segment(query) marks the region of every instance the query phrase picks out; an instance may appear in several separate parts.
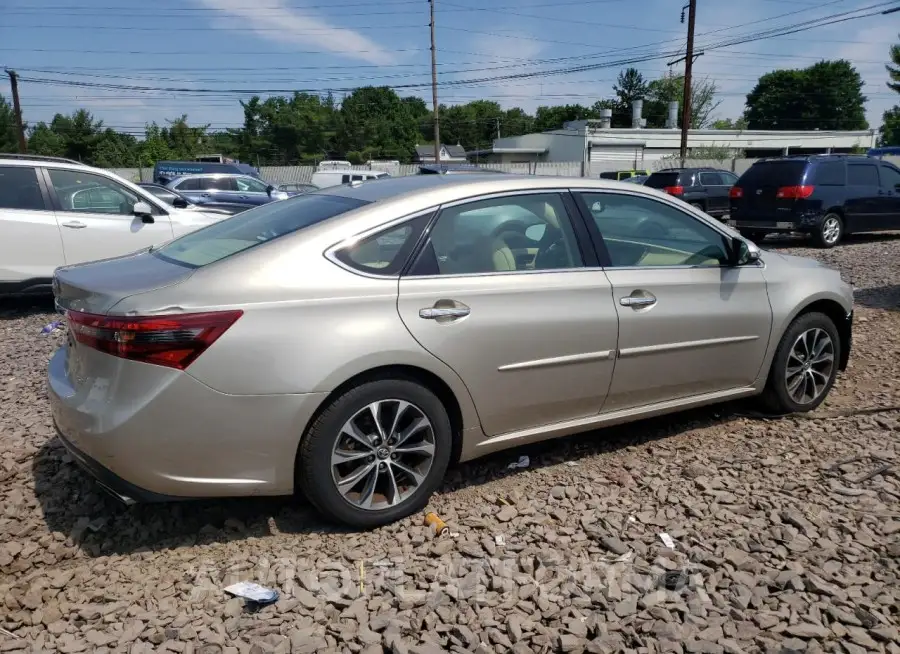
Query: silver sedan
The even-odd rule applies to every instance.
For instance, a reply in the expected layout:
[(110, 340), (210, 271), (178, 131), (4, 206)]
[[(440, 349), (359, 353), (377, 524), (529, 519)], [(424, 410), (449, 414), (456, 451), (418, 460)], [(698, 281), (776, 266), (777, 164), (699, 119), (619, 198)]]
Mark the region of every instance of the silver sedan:
[(754, 397), (772, 412), (811, 411), (823, 401), (850, 356), (853, 291), (837, 272), (811, 260), (765, 251), (679, 199), (646, 187), (597, 180), (475, 174), (413, 176), (339, 186), (261, 206), (154, 248), (133, 255), (58, 269), (54, 281), (57, 304), (67, 313), (68, 342), (55, 353), (49, 365), (49, 396), (61, 439), (75, 459), (125, 502), (221, 496), (289, 494), (301, 490), (326, 516), (361, 528), (382, 524), (423, 509), (450, 464), (518, 445), (718, 402)]

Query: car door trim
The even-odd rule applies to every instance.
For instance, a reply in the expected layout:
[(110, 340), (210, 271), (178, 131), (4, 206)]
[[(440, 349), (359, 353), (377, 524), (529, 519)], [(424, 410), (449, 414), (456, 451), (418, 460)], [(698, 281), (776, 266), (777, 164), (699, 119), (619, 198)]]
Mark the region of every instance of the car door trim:
[(717, 346), (758, 340), (760, 336), (752, 335), (745, 336), (727, 337), (720, 338), (678, 342), (628, 348), (618, 350), (618, 358), (623, 358), (634, 357), (649, 354), (656, 354), (675, 351)]
[(535, 360), (526, 361), (503, 365), (497, 368), (498, 371), (503, 372), (517, 371), (550, 367), (613, 359), (615, 355), (615, 350), (600, 351), (570, 355), (566, 355)]

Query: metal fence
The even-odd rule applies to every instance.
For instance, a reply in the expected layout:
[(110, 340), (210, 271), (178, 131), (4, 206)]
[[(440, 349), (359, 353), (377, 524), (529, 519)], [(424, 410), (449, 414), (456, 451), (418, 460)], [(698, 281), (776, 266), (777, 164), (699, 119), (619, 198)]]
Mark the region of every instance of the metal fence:
[[(481, 164), (482, 168), (510, 173), (537, 175), (574, 177), (597, 177), (600, 172), (622, 169), (624, 164), (615, 161), (586, 163), (576, 162), (540, 162), (507, 164), (493, 163)], [(262, 178), (273, 183), (308, 183), (316, 169), (314, 166), (262, 166), (260, 170)], [(712, 167), (731, 171), (739, 175), (746, 171), (757, 159), (747, 158), (735, 158), (722, 160), (692, 159), (686, 160), (685, 165), (695, 167)], [(152, 181), (153, 168), (126, 168), (110, 169), (116, 174), (131, 181)], [(393, 176), (404, 176), (416, 174), (420, 166), (413, 164), (402, 164), (394, 166), (379, 166), (377, 170), (385, 170)], [(680, 165), (680, 160), (670, 159), (661, 159), (644, 165), (647, 169), (654, 170)], [(889, 157), (883, 158), (900, 166), (900, 157)], [(351, 166), (355, 170), (372, 170), (367, 166)]]

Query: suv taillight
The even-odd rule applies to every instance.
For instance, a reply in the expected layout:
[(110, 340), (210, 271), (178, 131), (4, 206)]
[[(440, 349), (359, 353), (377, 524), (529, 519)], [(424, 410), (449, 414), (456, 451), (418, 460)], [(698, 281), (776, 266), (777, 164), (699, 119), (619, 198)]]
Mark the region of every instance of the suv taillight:
[(67, 314), (67, 323), (74, 339), (79, 343), (108, 354), (126, 359), (184, 370), (218, 339), (244, 313), (239, 310), (156, 316), (126, 316), (112, 317), (79, 312), (69, 310)]
[(801, 185), (799, 186), (787, 186), (779, 188), (776, 194), (776, 198), (781, 199), (805, 199), (811, 196), (814, 190), (814, 185)]
[(668, 186), (663, 188), (663, 191), (669, 194), (674, 195), (683, 195), (684, 191), (684, 187), (679, 185), (674, 186)]
[(729, 190), (729, 195), (730, 199), (739, 199), (743, 197), (743, 189), (735, 186)]

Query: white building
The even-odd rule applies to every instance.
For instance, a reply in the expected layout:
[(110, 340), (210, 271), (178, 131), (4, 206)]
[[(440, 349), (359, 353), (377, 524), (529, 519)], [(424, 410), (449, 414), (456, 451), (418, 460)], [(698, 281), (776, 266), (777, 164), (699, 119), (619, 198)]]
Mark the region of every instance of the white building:
[[(614, 169), (654, 169), (654, 161), (679, 155), (681, 133), (679, 128), (649, 129), (637, 126), (626, 129), (610, 127), (610, 115), (596, 120), (584, 120), (567, 123), (562, 129), (519, 136), (494, 139), (492, 149), (467, 153), (471, 161), (502, 163), (562, 162), (584, 162), (585, 170), (593, 173)], [(688, 150), (714, 148), (718, 151), (727, 152), (726, 157), (754, 158), (787, 154), (809, 154), (853, 151), (854, 147), (866, 149), (876, 146), (876, 131), (785, 131), (693, 129), (688, 132)], [(633, 125), (643, 124), (640, 105), (636, 103)], [(675, 125), (675, 112), (670, 108), (669, 125)]]

